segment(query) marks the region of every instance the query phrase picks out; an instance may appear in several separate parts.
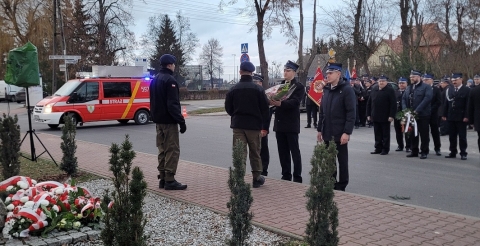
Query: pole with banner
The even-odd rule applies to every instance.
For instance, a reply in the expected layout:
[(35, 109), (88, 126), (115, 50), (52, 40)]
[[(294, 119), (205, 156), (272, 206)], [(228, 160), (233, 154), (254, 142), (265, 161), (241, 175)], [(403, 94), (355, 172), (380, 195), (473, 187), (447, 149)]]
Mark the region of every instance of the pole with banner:
[(318, 106), (320, 106), (321, 100), (323, 93), (323, 87), (325, 86), (324, 77), (322, 71), (320, 67), (320, 60), (318, 60), (318, 64), (316, 73), (309, 90), (308, 93), (308, 97)]

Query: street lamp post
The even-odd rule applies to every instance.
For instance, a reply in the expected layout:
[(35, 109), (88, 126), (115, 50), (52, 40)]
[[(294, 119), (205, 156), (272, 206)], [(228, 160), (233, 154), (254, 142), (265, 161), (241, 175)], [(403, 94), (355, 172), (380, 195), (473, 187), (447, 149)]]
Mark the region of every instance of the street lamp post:
[(236, 54), (232, 54), (234, 57), (234, 61), (233, 72), (233, 77), (234, 75), (233, 79), (235, 83), (236, 82), (235, 77), (235, 58)]

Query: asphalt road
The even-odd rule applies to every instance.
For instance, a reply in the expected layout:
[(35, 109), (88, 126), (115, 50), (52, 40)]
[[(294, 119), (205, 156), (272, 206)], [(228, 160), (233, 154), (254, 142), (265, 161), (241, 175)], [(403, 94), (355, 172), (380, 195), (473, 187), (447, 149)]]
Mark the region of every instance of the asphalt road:
[[(363, 128), (354, 131), (349, 144), (349, 161), (350, 182), (346, 190), (353, 193), (391, 200), (388, 196), (409, 197), (411, 199), (399, 201), (407, 203), (471, 216), (480, 217), (480, 157), (476, 143), (477, 137), (476, 132), (469, 130), (468, 135), (468, 160), (462, 162), (459, 158), (452, 160), (430, 154), (426, 160), (405, 157), (406, 153), (393, 151), (396, 147), (392, 128), (391, 154), (385, 156), (373, 155), (369, 154), (373, 149), (373, 129)], [(232, 162), (231, 157), (232, 133), (229, 127), (230, 118), (224, 114), (215, 116), (196, 116), (187, 118), (187, 132), (180, 135), (181, 159), (201, 163), (228, 168)], [(121, 143), (124, 137), (128, 133), (134, 145), (135, 150), (147, 153), (156, 154), (154, 124), (139, 126), (134, 124), (122, 125), (114, 121), (91, 123), (77, 128), (77, 139), (81, 140), (109, 145), (113, 142)], [(316, 130), (302, 128), (299, 142), (302, 155), (304, 182), (309, 182), (310, 160), (316, 140)], [(269, 171), (269, 177), (280, 178), (281, 169), (279, 164), (275, 138), (274, 134), (270, 134), (269, 141), (271, 160)], [(187, 110), (223, 106), (223, 100), (185, 102)], [(38, 132), (61, 135), (61, 130), (50, 130), (46, 125), (33, 123), (33, 127)], [(22, 131), (26, 131), (28, 127), (27, 113), (19, 113), (19, 119)], [(442, 141), (442, 155), (448, 154), (448, 136), (443, 136)], [(301, 114), (302, 126), (306, 125), (306, 114)], [(5, 112), (6, 104), (2, 102), (0, 106), (0, 111)], [(19, 108), (18, 104), (11, 104), (12, 108)]]

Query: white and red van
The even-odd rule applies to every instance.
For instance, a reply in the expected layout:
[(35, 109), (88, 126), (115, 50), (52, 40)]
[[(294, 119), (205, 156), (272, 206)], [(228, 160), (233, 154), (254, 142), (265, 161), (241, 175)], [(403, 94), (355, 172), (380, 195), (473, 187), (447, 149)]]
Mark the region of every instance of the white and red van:
[(75, 125), (78, 123), (82, 124), (88, 122), (115, 120), (121, 123), (126, 123), (130, 120), (134, 120), (136, 124), (147, 124), (150, 120), (150, 110), (149, 87), (151, 81), (149, 77), (135, 78), (118, 78), (107, 77), (103, 78), (90, 78), (70, 80), (66, 83), (51, 96), (45, 98), (37, 103), (34, 108), (33, 117), (36, 122), (47, 124), (51, 128), (57, 128), (59, 124), (63, 124), (63, 115), (72, 115)]

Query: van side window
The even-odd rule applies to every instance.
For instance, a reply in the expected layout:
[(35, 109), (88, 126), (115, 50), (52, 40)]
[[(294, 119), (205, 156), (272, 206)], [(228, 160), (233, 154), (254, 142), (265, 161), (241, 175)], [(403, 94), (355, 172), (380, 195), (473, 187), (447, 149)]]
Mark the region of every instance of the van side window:
[(132, 93), (131, 87), (131, 83), (129, 82), (103, 82), (103, 90), (104, 98), (126, 97), (131, 97)]
[(99, 83), (97, 82), (86, 82), (81, 85), (76, 91), (77, 95), (76, 100), (76, 102), (86, 102), (94, 100), (98, 100), (99, 94)]

